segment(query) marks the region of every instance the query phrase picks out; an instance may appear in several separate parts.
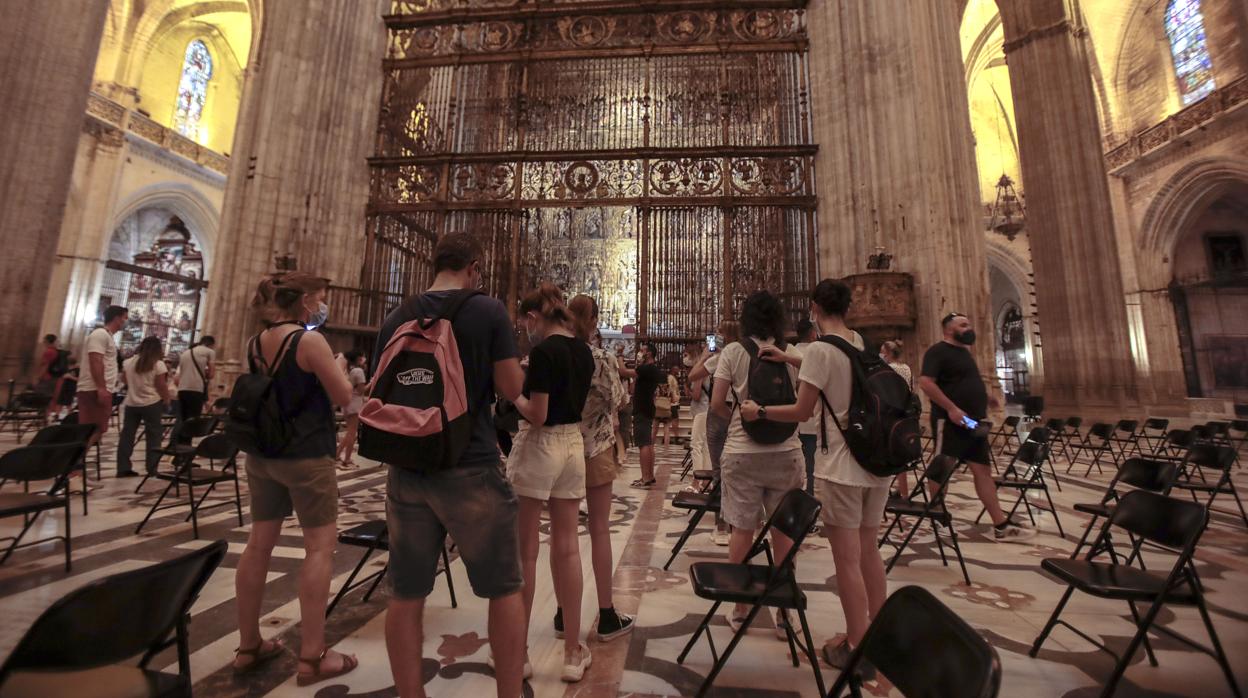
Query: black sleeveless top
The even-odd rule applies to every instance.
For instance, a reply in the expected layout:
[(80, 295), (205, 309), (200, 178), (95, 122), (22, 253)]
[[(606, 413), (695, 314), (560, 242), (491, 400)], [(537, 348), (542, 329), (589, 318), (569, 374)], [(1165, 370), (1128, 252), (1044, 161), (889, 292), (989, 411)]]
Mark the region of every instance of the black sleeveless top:
[(326, 391), (314, 373), (308, 372), (299, 367), (296, 360), (298, 347), (304, 332), (297, 330), (273, 377), (281, 411), (292, 427), (291, 440), (285, 449), (276, 457), (284, 459), (311, 458), (336, 455), (336, 427), (332, 403)]

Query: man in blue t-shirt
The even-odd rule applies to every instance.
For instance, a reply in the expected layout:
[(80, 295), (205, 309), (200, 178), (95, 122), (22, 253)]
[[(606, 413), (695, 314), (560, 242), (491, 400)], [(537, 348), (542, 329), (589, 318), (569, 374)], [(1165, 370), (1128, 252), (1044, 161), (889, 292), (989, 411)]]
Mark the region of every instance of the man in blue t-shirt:
[[(525, 669), (526, 618), (517, 534), (518, 499), (503, 474), (491, 409), (496, 394), (513, 402), (520, 396), (524, 378), (519, 363), (510, 317), (500, 300), (478, 294), (467, 300), (452, 323), (465, 374), (473, 430), (470, 443), (456, 468), (434, 474), (419, 473), (393, 466), (389, 468), (387, 503), (391, 591), (386, 624), (386, 638), (392, 672), (400, 695), (423, 695), (422, 624), (424, 601), (431, 591), (447, 533), (455, 540), (475, 594), (489, 600), (489, 636), (499, 696), (519, 696)], [(373, 366), (398, 327), (410, 320), (437, 315), (447, 301), (461, 291), (481, 288), (483, 247), (470, 234), (451, 234), (440, 239), (434, 250), (434, 280), (427, 292), (410, 298), (388, 316), (378, 336)]]

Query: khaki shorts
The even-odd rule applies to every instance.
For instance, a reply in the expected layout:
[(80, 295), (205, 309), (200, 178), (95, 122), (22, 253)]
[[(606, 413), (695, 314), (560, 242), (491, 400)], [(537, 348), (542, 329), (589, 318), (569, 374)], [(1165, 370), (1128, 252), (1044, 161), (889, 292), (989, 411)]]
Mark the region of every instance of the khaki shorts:
[(586, 481), (585, 485), (587, 489), (609, 484), (617, 478), (619, 471), (616, 450), (613, 446), (590, 458), (586, 462)]
[(246, 469), (250, 498), (250, 510), (253, 521), (281, 520), (295, 513), (301, 526), (306, 529), (336, 523), (338, 510), (338, 485), (334, 458), (330, 456), (288, 459), (274, 459), (248, 454), (246, 458)]
[(747, 530), (755, 530), (772, 514), (789, 491), (802, 488), (804, 475), (804, 460), (800, 448), (789, 451), (723, 455), (721, 478), (721, 519), (734, 527)]
[(507, 477), (517, 495), (545, 501), (551, 499), (581, 499), (585, 497), (586, 471), (583, 441), (578, 424), (533, 427), (525, 421), (515, 437), (507, 463)]
[(821, 518), (825, 526), (854, 529), (875, 528), (882, 522), (889, 491), (888, 485), (869, 488), (836, 483), (815, 478), (815, 496), (823, 505)]

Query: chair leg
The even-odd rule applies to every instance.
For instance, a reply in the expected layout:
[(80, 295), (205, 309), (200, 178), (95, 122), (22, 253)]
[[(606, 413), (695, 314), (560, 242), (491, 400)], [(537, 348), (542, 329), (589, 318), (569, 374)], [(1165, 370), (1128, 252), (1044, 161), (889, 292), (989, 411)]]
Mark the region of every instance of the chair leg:
[(715, 679), (725, 665), (738, 644), (748, 631), (753, 621), (757, 616), (762, 608), (761, 604), (755, 604), (751, 609), (740, 629), (734, 634), (730, 642), (713, 666), (696, 694), (697, 698), (704, 696), (710, 689)]
[(449, 554), (444, 544), (442, 551), (443, 570), (448, 584), (448, 589), (452, 608), (457, 608), (457, 601), (455, 593), (453, 579), (450, 568)]
[(362, 599), (365, 603), (369, 600), (384, 578), (388, 571), (388, 562), (380, 572), (379, 572)]
[(1146, 637), (1147, 631), (1151, 627), (1164, 604), (1161, 598), (1157, 598), (1151, 605), (1143, 620), (1137, 626), (1137, 630), (1121, 655), (1111, 675), (1104, 686), (1101, 694), (1102, 698), (1108, 698), (1113, 695), (1118, 684), (1135, 654)]
[(0, 564), (4, 564), (17, 547), (20, 541), (33, 525), (40, 512), (36, 512), (26, 520), (22, 529), (13, 539), (12, 543), (0, 559)]
[(795, 634), (789, 621), (786, 609), (780, 609), (779, 611), (782, 621), (786, 625), (785, 632), (786, 639), (790, 653), (792, 664), (795, 668), (800, 667), (800, 663), (797, 657), (796, 649)]
[(64, 511), (65, 513), (65, 534), (64, 538), (65, 558), (65, 569), (66, 573), (71, 572), (72, 563), (71, 508), (68, 494), (67, 492)]
[(1056, 471), (1055, 466), (1051, 458), (1046, 458), (1045, 461), (1049, 467), (1050, 473), (1052, 475), (1052, 479), (1060, 493), (1062, 491), (1062, 487)]
[(914, 526), (908, 532), (892, 557), (886, 567), (886, 573), (890, 573), (897, 561), (921, 526), (922, 521), (921, 519), (915, 522)]
[(812, 666), (815, 676), (816, 682), (820, 698), (826, 694), (825, 686), (820, 667), (820, 661), (815, 652), (813, 641), (806, 615), (803, 609), (799, 608), (797, 610), (805, 644), (806, 655)]
[[(188, 476), (187, 486), (189, 503), (191, 507), (191, 520), (193, 528), (193, 539), (198, 539), (198, 521), (197, 512), (198, 508), (193, 491), (193, 479)], [(205, 497), (208, 495), (206, 491)], [(210, 486), (209, 491), (212, 491)]]
[[(82, 463), (82, 491), (81, 493), (83, 512), (84, 517), (88, 514), (88, 474), (85, 457)], [(66, 482), (67, 494), (68, 496), (69, 483), (67, 478)]]
[(965, 580), (968, 587), (971, 583), (968, 571), (957, 538), (957, 534), (950, 520), (950, 524), (948, 527), (950, 535), (950, 540)]
[(244, 526), (243, 516), (241, 510), (241, 497), (240, 488), (237, 470), (234, 470), (234, 480), (233, 478), (235, 493), (237, 515), (239, 526), (240, 527)]
[(1057, 525), (1059, 532), (1059, 536), (1063, 539), (1065, 539), (1065, 535), (1056, 506), (1046, 485), (1043, 490), (1051, 512)]
[(1075, 590), (1073, 586), (1069, 586), (1059, 601), (1048, 621), (1034, 642), (1029, 652), (1030, 657), (1035, 658), (1040, 650), (1044, 642), (1055, 626), (1064, 607), (1068, 602)]
[(329, 604), (326, 611), (327, 619), (340, 601), (351, 588), (352, 583), (367, 561), (375, 548), (369, 546), (362, 557)]
[(1087, 526), (1070, 557), (1070, 559), (1076, 559), (1079, 553), (1087, 542), (1087, 540), (1093, 529), (1096, 523), (1100, 519), (1099, 515), (1094, 514), (1088, 523)]
[(1212, 644), (1216, 660), (1222, 670), (1235, 697), (1242, 698), (1241, 692), (1221, 643), (1217, 635), (1203, 597), (1203, 593), (1196, 594), (1197, 606)]
[[(209, 487), (199, 499), (197, 503), (192, 500), (192, 511), (194, 511), (201, 506), (215, 488), (215, 483), (212, 483)], [(188, 521), (192, 519), (191, 514), (188, 514), (184, 521)]]
[(667, 571), (704, 515), (706, 510), (702, 509), (694, 510), (694, 512), (689, 523), (674, 547), (670, 557), (662, 568)]
[(135, 535), (139, 534), (163, 501), (174, 484), (172, 480), (165, 489), (144, 518), (142, 522), (138, 526), (135, 531)]
[(151, 476), (150, 473), (145, 473), (136, 487), (133, 494), (138, 494), (141, 489)]
[(680, 654), (677, 659), (677, 664), (682, 664), (696, 642), (704, 631), (709, 632), (708, 627), (711, 620), (722, 604), (722, 602), (716, 601), (701, 622)]
[[(1157, 667), (1158, 663), (1156, 659), (1149, 640), (1146, 633), (1143, 639), (1143, 643), (1148, 661), (1151, 666)], [(1134, 621), (1138, 628), (1140, 621), (1140, 617), (1135, 602), (1129, 600), (1128, 603)]]

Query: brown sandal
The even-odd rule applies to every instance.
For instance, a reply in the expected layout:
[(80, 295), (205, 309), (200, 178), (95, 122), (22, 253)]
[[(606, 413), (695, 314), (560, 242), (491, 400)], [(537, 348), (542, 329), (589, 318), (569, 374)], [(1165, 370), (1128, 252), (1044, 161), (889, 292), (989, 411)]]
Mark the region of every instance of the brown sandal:
[(271, 660), (282, 654), (285, 648), (281, 643), (274, 640), (268, 641), (272, 647), (266, 653), (263, 649), (266, 641), (262, 639), (260, 644), (252, 649), (245, 650), (240, 647), (235, 650), (236, 657), (241, 656), (252, 656), (252, 661), (241, 667), (233, 666), (233, 674), (238, 675), (247, 674), (257, 670)]
[(300, 657), (298, 661), (315, 667), (313, 672), (297, 671), (296, 680), (297, 685), (301, 687), (310, 685), (341, 676), (351, 672), (359, 666), (358, 659), (351, 655), (341, 654), (343, 661), (343, 666), (339, 671), (321, 673), (321, 663), (331, 648), (327, 647), (315, 658)]

